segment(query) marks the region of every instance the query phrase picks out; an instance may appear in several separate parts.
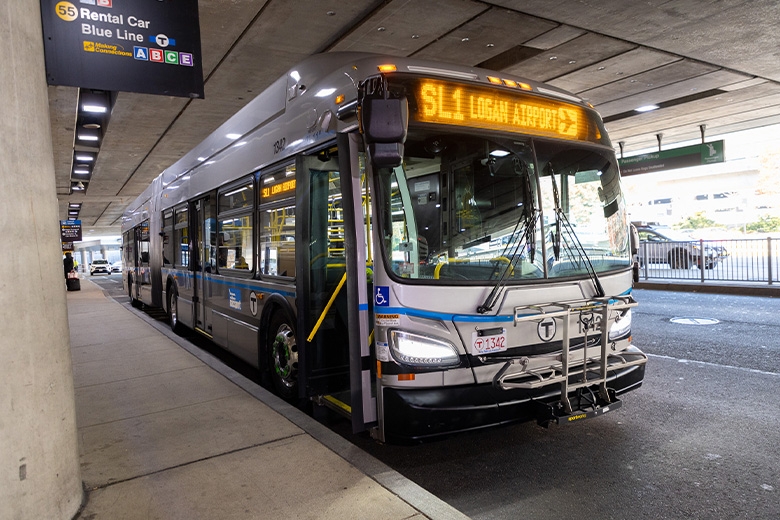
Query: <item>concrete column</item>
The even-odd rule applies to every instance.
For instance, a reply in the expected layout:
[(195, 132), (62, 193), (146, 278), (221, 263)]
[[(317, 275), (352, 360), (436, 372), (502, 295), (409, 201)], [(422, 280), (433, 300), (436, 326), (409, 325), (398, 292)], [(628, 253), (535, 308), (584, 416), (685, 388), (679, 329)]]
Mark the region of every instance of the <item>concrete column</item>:
[(0, 519), (72, 519), (80, 507), (82, 496), (65, 286), (63, 275), (58, 213), (44, 62), (39, 0), (0, 0), (0, 33), (3, 43), (0, 71), (0, 97), (3, 101), (0, 134), (0, 232), (3, 254), (0, 263), (0, 301), (3, 307), (2, 331), (0, 335), (0, 512)]

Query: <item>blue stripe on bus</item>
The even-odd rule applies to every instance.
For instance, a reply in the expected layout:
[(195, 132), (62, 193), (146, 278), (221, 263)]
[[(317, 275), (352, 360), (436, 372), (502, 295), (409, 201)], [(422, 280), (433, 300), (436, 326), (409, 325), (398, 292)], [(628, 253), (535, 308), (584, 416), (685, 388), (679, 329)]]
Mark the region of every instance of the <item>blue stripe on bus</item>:
[[(224, 285), (229, 287), (240, 288), (260, 292), (279, 294), (283, 296), (295, 297), (295, 292), (288, 291), (270, 288), (264, 286), (245, 284), (247, 283), (237, 283), (230, 281), (213, 278), (209, 278), (205, 281), (216, 284)], [(199, 274), (194, 274), (190, 272), (176, 271), (172, 273), (175, 277), (191, 278), (196, 278), (199, 280), (204, 281), (203, 275)]]
[(360, 303), (358, 309), (360, 311), (367, 311), (369, 308), (368, 304), (366, 303)]
[[(375, 313), (380, 314), (390, 313), (395, 314), (401, 314), (414, 317), (418, 317), (448, 321), (471, 323), (502, 322), (510, 322), (514, 321), (515, 315), (470, 315), (446, 313), (424, 310), (399, 307), (389, 307), (385, 308), (375, 307), (374, 309)], [(619, 296), (631, 295), (632, 289), (628, 289)], [(615, 303), (619, 300), (610, 300), (610, 303)], [(529, 313), (528, 315), (538, 315), (535, 313)], [(526, 315), (519, 315), (520, 318)]]
[(509, 322), (513, 321), (513, 315), (503, 316), (499, 316), (469, 315), (446, 313), (425, 310), (396, 307), (391, 307), (383, 308), (375, 307), (375, 313), (380, 314), (390, 313), (395, 314), (401, 314), (414, 317), (419, 317), (449, 321), (466, 322), (502, 322), (504, 321)]

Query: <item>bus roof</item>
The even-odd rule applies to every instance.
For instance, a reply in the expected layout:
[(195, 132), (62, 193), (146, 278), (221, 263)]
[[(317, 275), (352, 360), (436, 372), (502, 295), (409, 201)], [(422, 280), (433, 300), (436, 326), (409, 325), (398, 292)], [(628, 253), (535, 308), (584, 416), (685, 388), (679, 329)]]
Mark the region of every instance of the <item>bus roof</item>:
[[(288, 130), (295, 134), (306, 135), (308, 130), (321, 121), (325, 111), (332, 110), (326, 133), (334, 128), (338, 106), (335, 101), (336, 95), (343, 94), (342, 106), (355, 102), (359, 83), (380, 74), (380, 66), (392, 66), (394, 72), (484, 85), (509, 91), (521, 85), (535, 94), (588, 108), (582, 99), (555, 87), (523, 78), (476, 67), (472, 67), (419, 59), (358, 52), (333, 52), (313, 55), (305, 59), (274, 82), (179, 160), (164, 170), (155, 180), (162, 190), (192, 171), (201, 169), (223, 156), (252, 133), (270, 121), (283, 116)], [(311, 140), (301, 140), (297, 147), (288, 146), (283, 154), (274, 154), (265, 160), (256, 158), (251, 164), (244, 158), (241, 168), (247, 168), (246, 173), (298, 152), (302, 147), (314, 144)], [(128, 208), (123, 219), (123, 230), (136, 224), (143, 213), (137, 210), (151, 198), (146, 189)], [(169, 205), (198, 194), (190, 190), (186, 195), (182, 189), (175, 198), (165, 201)], [(343, 128), (354, 124), (354, 120), (340, 123)]]

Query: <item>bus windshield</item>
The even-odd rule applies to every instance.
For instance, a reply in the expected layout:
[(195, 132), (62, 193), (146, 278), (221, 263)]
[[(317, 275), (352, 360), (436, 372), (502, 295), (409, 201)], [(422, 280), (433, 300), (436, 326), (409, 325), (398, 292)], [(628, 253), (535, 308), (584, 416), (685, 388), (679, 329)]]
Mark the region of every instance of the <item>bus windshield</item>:
[(629, 242), (626, 212), (614, 154), (610, 151), (569, 141), (555, 141), (522, 137), (498, 138), (410, 129), (402, 165), (395, 168), (381, 168), (378, 173), (378, 191), (385, 261), (395, 275), (403, 279), (414, 279), (446, 284), (495, 282), (500, 279), (509, 282), (549, 278), (590, 276), (630, 266)]

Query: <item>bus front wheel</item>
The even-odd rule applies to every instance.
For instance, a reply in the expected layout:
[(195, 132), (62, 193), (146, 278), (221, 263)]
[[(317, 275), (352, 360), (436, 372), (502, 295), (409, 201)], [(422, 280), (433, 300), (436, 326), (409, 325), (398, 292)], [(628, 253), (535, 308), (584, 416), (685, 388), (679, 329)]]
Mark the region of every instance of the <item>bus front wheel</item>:
[(277, 312), (271, 319), (269, 324), (267, 345), (268, 347), (270, 376), (276, 393), (285, 400), (292, 402), (298, 398), (298, 350), (295, 332), (293, 326), (283, 313)]

